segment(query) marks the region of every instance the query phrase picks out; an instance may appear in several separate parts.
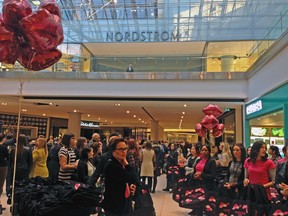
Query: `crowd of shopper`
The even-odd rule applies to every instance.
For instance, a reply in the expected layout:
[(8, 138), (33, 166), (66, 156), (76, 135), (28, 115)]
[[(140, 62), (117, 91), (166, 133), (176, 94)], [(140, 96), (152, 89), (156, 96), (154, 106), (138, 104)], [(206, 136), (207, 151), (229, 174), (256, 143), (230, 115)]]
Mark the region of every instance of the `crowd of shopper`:
[[(191, 187), (204, 185), (210, 192), (214, 192), (223, 197), (233, 200), (243, 197), (244, 188), (250, 185), (260, 185), (267, 196), (268, 201), (272, 199), (271, 188), (277, 189), (282, 202), (288, 197), (288, 146), (283, 147), (284, 158), (282, 158), (276, 146), (270, 146), (269, 151), (265, 142), (258, 141), (246, 150), (242, 144), (229, 145), (225, 142), (215, 145), (198, 143), (192, 144), (182, 143), (169, 143), (161, 141), (151, 142), (147, 140), (139, 143), (134, 138), (124, 139), (117, 133), (111, 134), (107, 143), (103, 146), (100, 135), (96, 133), (92, 135), (91, 141), (82, 136), (76, 140), (75, 134), (67, 133), (58, 139), (49, 138), (48, 140), (41, 136), (29, 143), (26, 135), (20, 134), (17, 141), (18, 145), (16, 150), (16, 141), (12, 142), (0, 133), (0, 196), (3, 191), (3, 186), (6, 178), (6, 195), (11, 196), (11, 187), (15, 167), (15, 181), (36, 177), (49, 178), (52, 182), (63, 181), (78, 181), (94, 187), (105, 186), (103, 207), (107, 215), (123, 215), (130, 212), (132, 208), (138, 205), (142, 185), (146, 185), (151, 193), (156, 193), (157, 179), (161, 174), (166, 174), (167, 184), (163, 191), (174, 193), (178, 187), (179, 179), (186, 178), (186, 186)], [(198, 215), (203, 213), (203, 206), (199, 205), (191, 210), (190, 214)], [(4, 210), (0, 202), (0, 209)]]

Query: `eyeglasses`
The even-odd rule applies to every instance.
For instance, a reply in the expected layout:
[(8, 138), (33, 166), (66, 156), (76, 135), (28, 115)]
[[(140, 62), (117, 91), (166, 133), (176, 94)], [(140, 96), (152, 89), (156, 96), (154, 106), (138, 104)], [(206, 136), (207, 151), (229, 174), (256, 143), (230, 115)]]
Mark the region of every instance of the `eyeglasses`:
[(122, 152), (127, 151), (129, 149), (127, 148), (116, 148), (116, 150), (118, 150)]

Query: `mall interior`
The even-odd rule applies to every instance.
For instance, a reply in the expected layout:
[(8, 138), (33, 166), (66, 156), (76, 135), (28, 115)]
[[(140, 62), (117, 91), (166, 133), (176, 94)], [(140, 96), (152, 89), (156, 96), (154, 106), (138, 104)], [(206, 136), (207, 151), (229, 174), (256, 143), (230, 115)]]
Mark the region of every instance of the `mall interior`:
[[(195, 126), (204, 116), (202, 109), (210, 104), (219, 106), (224, 113), (217, 119), (226, 126), (222, 136), (211, 140), (217, 145), (228, 137), (232, 137), (235, 143), (242, 143), (247, 147), (257, 140), (261, 140), (270, 145), (275, 145), (282, 149), (288, 137), (288, 0), (125, 0), (59, 0), (58, 4), (61, 9), (64, 34), (64, 41), (58, 48), (62, 53), (62, 58), (56, 63), (49, 67), (39, 71), (33, 71), (26, 69), (17, 61), (13, 64), (0, 63), (0, 126), (2, 133), (11, 132), (15, 135), (18, 130), (33, 139), (40, 135), (58, 137), (68, 132), (91, 139), (92, 134), (98, 132), (105, 141), (113, 131), (117, 131), (124, 137), (132, 137), (139, 141), (148, 139), (153, 141), (164, 140), (170, 142), (205, 142), (205, 138), (199, 137), (195, 130)], [(29, 0), (35, 12), (40, 3), (38, 0)], [(170, 215), (186, 215), (187, 212), (170, 213)], [(133, 71), (128, 71), (129, 63), (133, 67)]]

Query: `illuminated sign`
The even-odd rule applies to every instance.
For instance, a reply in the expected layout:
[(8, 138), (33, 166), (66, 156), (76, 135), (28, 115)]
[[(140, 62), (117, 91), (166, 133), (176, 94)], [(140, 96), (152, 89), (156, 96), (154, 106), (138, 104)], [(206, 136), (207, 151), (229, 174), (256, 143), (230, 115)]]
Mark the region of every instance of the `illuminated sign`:
[(268, 132), (268, 128), (254, 127), (252, 127), (251, 130), (251, 135), (254, 136), (267, 136)]
[(262, 101), (260, 100), (257, 101), (251, 104), (246, 107), (246, 115), (248, 115), (256, 112), (262, 110)]
[(272, 136), (283, 137), (284, 137), (284, 128), (272, 128), (271, 132)]
[(95, 128), (99, 128), (99, 123), (91, 122), (87, 122), (81, 121), (80, 126), (83, 127)]
[(140, 32), (107, 32), (106, 37), (106, 42), (147, 42), (172, 41), (176, 41), (180, 38), (179, 34), (171, 32), (170, 33), (166, 31), (161, 32), (155, 31), (144, 31)]

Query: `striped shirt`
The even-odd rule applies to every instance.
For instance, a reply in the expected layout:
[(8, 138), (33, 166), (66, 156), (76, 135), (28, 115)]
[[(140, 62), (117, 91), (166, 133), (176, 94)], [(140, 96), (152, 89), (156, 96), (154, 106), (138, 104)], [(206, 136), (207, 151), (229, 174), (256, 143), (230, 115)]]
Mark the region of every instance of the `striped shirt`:
[[(60, 157), (63, 156), (66, 158), (67, 162), (67, 164), (71, 164), (76, 162), (76, 156), (74, 150), (71, 148), (61, 147), (61, 148), (58, 153), (59, 160), (60, 162)], [(58, 179), (61, 181), (68, 180), (70, 180), (72, 175), (75, 173), (75, 169), (63, 169), (60, 167)]]

